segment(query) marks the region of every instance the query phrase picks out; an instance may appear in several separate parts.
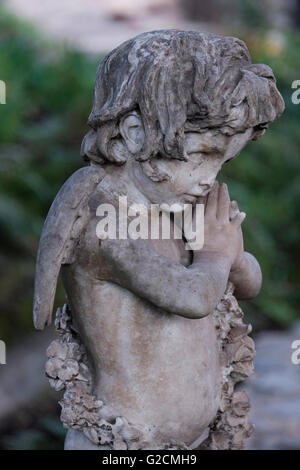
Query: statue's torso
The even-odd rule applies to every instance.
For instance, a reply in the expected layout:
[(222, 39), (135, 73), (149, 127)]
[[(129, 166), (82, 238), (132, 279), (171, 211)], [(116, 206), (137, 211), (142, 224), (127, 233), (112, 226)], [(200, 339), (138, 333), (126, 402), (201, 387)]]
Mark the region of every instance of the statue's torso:
[[(101, 262), (97, 249), (99, 241), (95, 239), (95, 220), (91, 219), (86, 231), (77, 250), (74, 264), (63, 266), (63, 279), (70, 301), (73, 316), (95, 368), (94, 392), (112, 411), (117, 416), (124, 416), (131, 423), (155, 427), (164, 440), (177, 439), (189, 444), (195, 440), (215, 417), (219, 405), (220, 385), (220, 367), (219, 348), (212, 316), (194, 320), (167, 313), (129, 291), (111, 282), (100, 280), (97, 273)], [(182, 240), (156, 241), (155, 249), (172, 259), (183, 264), (188, 264), (186, 252)]]

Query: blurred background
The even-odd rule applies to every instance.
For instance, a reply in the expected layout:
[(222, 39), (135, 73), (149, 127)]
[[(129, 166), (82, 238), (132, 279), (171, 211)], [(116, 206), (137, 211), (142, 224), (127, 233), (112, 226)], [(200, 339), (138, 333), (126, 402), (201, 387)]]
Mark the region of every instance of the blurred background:
[[(292, 82), (300, 79), (300, 0), (109, 0), (49, 0), (45, 2), (30, 0), (1, 0), (0, 5), (0, 79), (6, 83), (6, 104), (0, 104), (0, 338), (7, 344), (7, 365), (0, 365), (0, 449), (62, 449), (65, 432), (59, 422), (59, 394), (52, 392), (44, 375), (45, 351), (55, 333), (52, 328), (42, 333), (34, 332), (32, 322), (32, 303), (34, 268), (38, 242), (45, 216), (56, 193), (67, 177), (82, 164), (79, 155), (81, 140), (87, 130), (86, 121), (91, 108), (93, 84), (97, 65), (104, 55), (123, 41), (144, 31), (156, 29), (174, 28), (202, 30), (240, 37), (249, 47), (253, 62), (269, 64), (273, 69), (286, 104), (285, 114), (273, 124), (262, 139), (252, 143), (221, 172), (220, 179), (228, 183), (232, 198), (237, 199), (241, 209), (247, 212), (247, 220), (243, 223), (246, 249), (256, 255), (262, 266), (264, 283), (261, 293), (255, 300), (241, 304), (248, 322), (252, 323), (257, 346), (256, 371), (245, 387), (252, 403), (251, 421), (257, 427), (247, 446), (253, 449), (300, 449), (300, 367), (291, 363), (292, 342), (300, 338), (300, 268), (300, 157), (300, 106), (292, 103)], [(63, 305), (65, 298), (60, 285), (57, 296), (57, 305)]]

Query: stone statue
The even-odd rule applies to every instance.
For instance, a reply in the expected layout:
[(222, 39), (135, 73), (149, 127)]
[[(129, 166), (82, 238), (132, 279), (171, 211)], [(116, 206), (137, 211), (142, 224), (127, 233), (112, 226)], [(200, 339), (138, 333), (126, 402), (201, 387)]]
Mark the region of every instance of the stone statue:
[[(129, 40), (111, 52), (102, 62), (97, 71), (93, 107), (88, 122), (91, 129), (82, 142), (82, 156), (88, 164), (73, 174), (62, 187), (51, 206), (40, 241), (35, 278), (34, 320), (37, 330), (50, 323), (58, 275), (60, 270), (67, 295), (67, 305), (57, 311), (55, 322), (60, 336), (49, 346), (46, 372), (53, 388), (63, 391), (61, 420), (68, 430), (65, 449), (239, 449), (252, 430), (246, 419), (249, 405), (245, 392), (234, 392), (234, 384), (251, 374), (254, 345), (236, 299), (250, 299), (258, 294), (261, 284), (261, 270), (254, 256), (244, 251), (241, 225), (245, 215), (229, 196), (227, 185), (215, 182), (223, 164), (235, 158), (249, 141), (257, 139), (284, 110), (284, 102), (278, 91), (272, 70), (266, 65), (252, 64), (246, 45), (240, 39), (193, 31), (165, 30), (145, 33)], [(97, 237), (98, 207), (112, 205), (118, 214), (118, 200), (125, 196), (130, 204), (141, 204), (148, 212), (151, 205), (176, 206), (169, 214), (172, 226), (176, 213), (184, 210), (185, 205), (204, 205), (204, 243), (201, 249), (187, 250), (185, 244), (189, 239), (188, 223), (184, 224), (180, 237), (146, 239), (125, 235), (114, 237)]]

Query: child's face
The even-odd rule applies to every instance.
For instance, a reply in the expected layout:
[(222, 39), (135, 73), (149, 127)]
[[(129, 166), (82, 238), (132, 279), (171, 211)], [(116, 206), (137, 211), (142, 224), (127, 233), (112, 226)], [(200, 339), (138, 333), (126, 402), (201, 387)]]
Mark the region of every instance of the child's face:
[(197, 197), (206, 196), (210, 191), (223, 164), (237, 156), (242, 149), (251, 139), (253, 135), (253, 129), (248, 129), (247, 131), (230, 136), (224, 135), (217, 130), (210, 130), (204, 133), (190, 132), (185, 132), (185, 152), (188, 159), (186, 162), (178, 160), (170, 160), (158, 158), (151, 160), (151, 164), (156, 166), (159, 170), (169, 175), (171, 179), (158, 183), (154, 183), (156, 187), (154, 203), (179, 204), (182, 208), (184, 203), (191, 203), (195, 202)]

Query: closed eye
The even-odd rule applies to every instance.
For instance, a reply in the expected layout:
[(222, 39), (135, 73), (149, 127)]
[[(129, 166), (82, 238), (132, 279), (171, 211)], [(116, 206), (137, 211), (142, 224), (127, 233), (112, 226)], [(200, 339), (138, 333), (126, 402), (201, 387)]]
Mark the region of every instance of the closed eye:
[[(200, 152), (191, 152), (193, 153), (188, 153), (188, 160), (193, 163), (196, 163), (197, 165), (198, 166), (202, 164), (203, 162), (204, 161), (200, 158)], [(202, 152), (201, 152), (202, 155), (204, 153)]]

